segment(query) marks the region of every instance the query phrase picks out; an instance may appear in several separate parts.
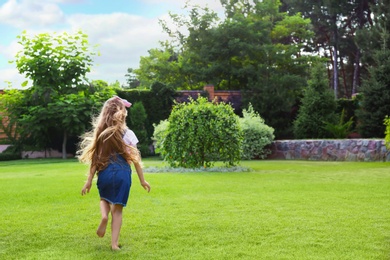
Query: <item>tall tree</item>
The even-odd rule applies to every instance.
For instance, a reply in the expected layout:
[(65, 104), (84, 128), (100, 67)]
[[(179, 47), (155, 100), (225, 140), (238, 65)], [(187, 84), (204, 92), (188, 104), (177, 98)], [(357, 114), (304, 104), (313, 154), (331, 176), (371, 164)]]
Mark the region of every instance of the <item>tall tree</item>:
[(370, 60), (369, 75), (363, 83), (361, 108), (358, 112), (359, 123), (358, 127), (361, 134), (365, 137), (372, 137), (383, 138), (385, 131), (385, 127), (383, 121), (387, 115), (390, 115), (390, 52), (390, 0), (381, 0), (373, 9), (374, 22), (372, 27), (365, 37), (367, 41), (362, 43), (366, 43), (370, 50), (365, 57)]
[[(300, 88), (306, 84), (308, 63), (310, 58), (306, 54), (305, 50), (311, 40), (312, 32), (309, 19), (302, 18), (300, 14), (290, 15), (279, 11), (280, 1), (270, 0), (259, 1), (231, 0), (221, 2), (225, 10), (225, 17), (220, 19), (214, 11), (196, 6), (189, 6), (189, 16), (171, 15), (171, 19), (174, 25), (172, 30), (166, 22), (162, 21), (163, 28), (173, 39), (162, 52), (153, 51), (150, 56), (141, 59), (140, 70), (136, 70), (137, 76), (141, 79), (146, 74), (150, 83), (154, 78), (165, 84), (169, 85), (168, 77), (182, 80), (184, 87), (197, 90), (206, 84), (213, 84), (216, 89), (241, 89), (249, 95), (244, 94), (246, 102), (251, 102), (257, 111), (263, 116), (267, 123), (276, 129), (277, 136), (281, 133), (281, 129), (286, 129), (291, 135), (291, 110), (297, 99)], [(177, 61), (168, 59), (173, 51), (178, 54)], [(286, 114), (289, 115), (286, 123)]]
[[(92, 58), (96, 53), (95, 48), (90, 46), (87, 35), (80, 31), (74, 34), (52, 34), (44, 33), (29, 37), (25, 31), (18, 37), (23, 49), (16, 54), (15, 61), (16, 66), (20, 73), (25, 75), (28, 79), (32, 81), (32, 86), (26, 90), (24, 98), (26, 111), (19, 115), (22, 127), (37, 146), (47, 147), (49, 141), (48, 138), (53, 130), (62, 132), (63, 139), (62, 150), (64, 159), (66, 156), (66, 145), (69, 134), (80, 133), (82, 127), (80, 122), (88, 112), (85, 107), (88, 93), (95, 95), (90, 92), (90, 86), (87, 82), (86, 75), (90, 70), (90, 66), (92, 66)], [(90, 104), (86, 107), (89, 109), (94, 104)]]
[(354, 7), (352, 12), (349, 17), (349, 19), (346, 24), (350, 31), (349, 38), (353, 38), (355, 48), (353, 52), (354, 56), (352, 56), (350, 60), (354, 64), (353, 69), (352, 91), (352, 95), (358, 93), (361, 82), (361, 73), (362, 69), (365, 70), (365, 66), (361, 66), (362, 60), (362, 52), (361, 47), (359, 43), (359, 37), (356, 35), (365, 28), (370, 28), (373, 24), (371, 13), (372, 15), (372, 8), (377, 0), (355, 0), (354, 3)]
[(336, 97), (349, 97), (357, 92), (360, 81), (362, 64), (361, 59), (361, 51), (355, 39), (357, 30), (371, 25), (371, 4), (375, 4), (376, 0), (353, 0), (347, 1), (325, 0), (312, 1), (306, 0), (282, 0), (283, 4), (282, 10), (292, 13), (296, 13), (300, 12), (304, 17), (312, 19), (313, 29), (316, 35), (311, 45), (313, 51), (322, 56), (329, 59), (329, 71), (328, 75), (329, 81), (329, 85), (333, 88)]
[(337, 118), (335, 113), (336, 107), (336, 102), (332, 93), (328, 87), (324, 76), (325, 74), (325, 67), (321, 62), (313, 66), (309, 83), (309, 85), (304, 89), (301, 103), (296, 120), (294, 122), (294, 132), (295, 138), (301, 139), (314, 138), (322, 138), (331, 137), (324, 128), (327, 123), (335, 123)]
[(191, 89), (191, 81), (187, 74), (182, 71), (182, 67), (181, 63), (180, 58), (176, 52), (170, 47), (164, 44), (161, 49), (157, 48), (152, 49), (148, 50), (149, 56), (144, 56), (140, 58), (139, 68), (133, 70), (136, 77), (139, 80), (142, 87), (151, 88), (154, 82), (164, 82), (164, 84), (176, 89)]

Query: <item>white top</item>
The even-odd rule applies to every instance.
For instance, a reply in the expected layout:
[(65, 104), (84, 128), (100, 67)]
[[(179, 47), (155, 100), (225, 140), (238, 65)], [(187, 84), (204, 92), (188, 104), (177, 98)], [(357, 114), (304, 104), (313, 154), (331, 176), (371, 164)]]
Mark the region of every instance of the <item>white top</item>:
[(135, 134), (132, 130), (128, 129), (126, 129), (126, 131), (123, 137), (124, 142), (129, 145), (131, 145), (135, 147), (137, 146), (137, 144), (139, 141)]

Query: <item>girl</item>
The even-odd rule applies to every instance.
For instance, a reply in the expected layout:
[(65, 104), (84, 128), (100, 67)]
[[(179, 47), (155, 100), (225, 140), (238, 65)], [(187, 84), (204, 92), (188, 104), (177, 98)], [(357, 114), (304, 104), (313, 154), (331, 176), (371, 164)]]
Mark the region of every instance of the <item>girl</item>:
[(102, 238), (105, 234), (108, 221), (108, 217), (110, 212), (112, 217), (111, 224), (111, 248), (114, 250), (120, 250), (118, 241), (122, 222), (122, 211), (127, 202), (131, 185), (131, 171), (130, 164), (133, 163), (142, 187), (149, 192), (150, 188), (149, 182), (145, 181), (141, 165), (141, 157), (136, 146), (138, 140), (133, 131), (127, 128), (125, 121), (127, 114), (126, 108), (130, 107), (131, 103), (116, 96), (106, 101), (99, 115), (93, 122), (93, 130), (83, 135), (78, 153), (80, 162), (86, 163), (90, 164), (89, 174), (86, 182), (81, 191), (82, 195), (89, 193), (95, 173), (98, 175), (97, 186), (99, 191), (100, 199), (101, 222), (97, 230), (97, 235)]

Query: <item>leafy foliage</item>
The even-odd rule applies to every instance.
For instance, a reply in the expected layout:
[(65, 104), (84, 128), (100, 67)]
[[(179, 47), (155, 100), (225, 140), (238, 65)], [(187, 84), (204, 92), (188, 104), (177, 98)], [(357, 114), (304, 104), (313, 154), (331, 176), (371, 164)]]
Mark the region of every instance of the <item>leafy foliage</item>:
[(330, 137), (339, 138), (346, 138), (351, 131), (351, 128), (354, 122), (352, 116), (346, 123), (345, 120), (345, 110), (343, 109), (341, 113), (339, 122), (336, 124), (328, 122), (324, 122), (325, 124), (324, 129), (332, 136)]
[(210, 167), (214, 161), (220, 160), (229, 166), (233, 166), (237, 164), (240, 159), (240, 150), (242, 139), (241, 131), (239, 126), (238, 117), (234, 113), (232, 108), (229, 104), (210, 102), (205, 98), (199, 96), (197, 100), (191, 100), (187, 103), (176, 104), (173, 109), (168, 119), (169, 123), (168, 130), (162, 149), (162, 155), (169, 164), (174, 167), (196, 168), (201, 167)]
[(254, 111), (253, 107), (250, 103), (248, 109), (243, 109), (243, 118), (239, 119), (243, 135), (242, 150), (242, 159), (264, 158), (271, 152), (265, 148), (267, 145), (271, 144), (274, 138), (274, 130), (271, 126), (266, 125), (264, 119), (262, 119), (258, 113)]
[(386, 128), (385, 131), (385, 140), (386, 146), (390, 151), (390, 117), (388, 116), (386, 116), (384, 120), (384, 124)]
[(154, 128), (154, 131), (152, 139), (154, 142), (155, 149), (156, 153), (159, 153), (163, 151), (163, 148), (166, 136), (168, 132), (169, 124), (169, 122), (167, 118), (166, 120), (162, 120), (157, 124), (153, 124)]
[[(25, 30), (19, 37), (19, 43), (24, 48), (16, 54), (15, 59), (16, 66), (20, 73), (26, 75), (26, 77), (32, 80), (32, 87), (38, 98), (42, 101), (48, 101), (51, 95), (59, 93), (63, 94), (68, 93), (73, 93), (75, 87), (86, 82), (85, 75), (89, 72), (92, 65), (92, 56), (96, 55), (95, 51), (90, 49), (88, 40), (88, 36), (80, 31), (73, 35), (65, 33), (58, 35), (55, 33), (51, 34), (47, 33), (38, 34), (30, 38)], [(27, 85), (27, 81), (23, 84)]]
[(0, 127), (3, 131), (7, 137), (8, 141), (21, 153), (22, 146), (25, 141), (25, 137), (21, 135), (23, 128), (21, 128), (21, 124), (18, 120), (18, 116), (22, 115), (25, 110), (23, 103), (23, 95), (22, 91), (14, 89), (9, 89), (4, 92), (0, 97)]
[(21, 159), (21, 153), (20, 148), (12, 145), (9, 145), (4, 151), (0, 153), (0, 161), (5, 161)]
[(162, 83), (158, 82), (154, 82), (150, 89), (140, 90), (142, 89), (120, 90), (117, 91), (118, 96), (126, 99), (133, 103), (140, 102), (143, 104), (147, 117), (143, 123), (147, 132), (147, 134), (149, 141), (153, 134), (154, 129), (152, 125), (158, 123), (162, 120), (164, 120), (168, 118), (172, 109), (176, 95), (176, 91)]
[(296, 106), (301, 88), (306, 85), (306, 80), (308, 72), (308, 60), (314, 59), (303, 51), (313, 35), (309, 19), (305, 19), (299, 14), (292, 15), (278, 11), (282, 2), (273, 0), (259, 1), (253, 1), (233, 0), (221, 2), (225, 12), (223, 17), (206, 7), (186, 5), (187, 15), (170, 14), (170, 22), (161, 21), (163, 28), (172, 40), (163, 44), (160, 49), (151, 50), (149, 56), (141, 58), (140, 69), (135, 71), (141, 79), (147, 74), (146, 82), (150, 82), (154, 79), (162, 82), (177, 89), (198, 89), (208, 84), (214, 85), (216, 90), (233, 90), (240, 89), (243, 93), (243, 104), (252, 103), (255, 108), (275, 130), (275, 134), (279, 137), (292, 137), (292, 123), (295, 113), (294, 106)]
[(301, 105), (296, 119), (294, 122), (294, 134), (297, 139), (312, 138), (323, 138), (330, 137), (329, 133), (324, 128), (325, 122), (332, 123), (336, 123), (336, 116), (335, 112), (336, 108), (336, 102), (333, 94), (328, 87), (327, 83), (324, 76), (324, 66), (320, 63), (313, 66), (311, 78), (308, 87), (304, 89), (303, 96), (301, 100)]
[(370, 78), (364, 81), (362, 88), (362, 95), (361, 108), (357, 112), (359, 120), (358, 128), (361, 135), (367, 138), (381, 138), (384, 136), (385, 128), (383, 124), (383, 119), (389, 114), (390, 108), (390, 51), (388, 48), (375, 52), (374, 59), (377, 64), (369, 69), (370, 74)]
[(129, 110), (129, 115), (127, 118), (127, 124), (135, 133), (139, 141), (138, 145), (138, 148), (143, 156), (146, 156), (150, 154), (150, 150), (149, 147), (150, 141), (145, 127), (145, 123), (147, 118), (147, 115), (144, 106), (142, 102), (138, 101), (139, 102), (135, 102)]
[[(14, 61), (19, 72), (32, 81), (32, 86), (21, 93), (19, 109), (14, 104), (8, 114), (12, 117), (10, 123), (21, 125), (19, 133), (22, 140), (26, 139), (37, 148), (47, 148), (50, 144), (50, 138), (53, 132), (62, 132), (63, 141), (62, 146), (63, 158), (66, 158), (66, 148), (69, 135), (79, 135), (89, 123), (92, 108), (98, 105), (102, 97), (106, 98), (114, 93), (111, 89), (101, 89), (93, 87), (86, 83), (86, 73), (90, 71), (92, 63), (92, 56), (96, 55), (95, 51), (90, 48), (87, 35), (80, 31), (73, 35), (65, 33), (60, 35), (44, 33), (29, 37), (25, 31), (18, 37), (23, 49), (16, 54)], [(26, 81), (23, 85), (28, 85)]]
[[(365, 67), (367, 63), (363, 61), (362, 56), (365, 52), (369, 52), (371, 48), (362, 43), (366, 41), (368, 35), (373, 22), (372, 7), (382, 1), (369, 0), (349, 1), (339, 1), (335, 0), (317, 1), (283, 0), (282, 10), (292, 14), (300, 13), (302, 16), (311, 20), (314, 36), (305, 46), (305, 50), (315, 55), (327, 58), (328, 62), (328, 74), (326, 78), (335, 91), (335, 97), (350, 97), (358, 92), (358, 89), (362, 75), (366, 74)], [(370, 43), (375, 42), (370, 39)]]
[[(13, 146), (17, 147), (21, 150), (27, 145), (32, 147), (37, 150), (41, 149), (52, 148), (58, 150), (75, 149), (77, 142), (76, 138), (90, 126), (90, 122), (92, 115), (98, 111), (106, 99), (112, 96), (115, 92), (110, 88), (100, 89), (96, 87), (76, 93), (52, 97), (52, 101), (45, 106), (35, 105), (31, 101), (31, 94), (30, 90), (6, 90), (4, 94), (0, 96), (0, 109), (7, 118), (8, 125), (2, 124), (1, 126)], [(72, 140), (74, 143), (68, 144), (67, 140)], [(56, 141), (62, 139), (62, 144)]]

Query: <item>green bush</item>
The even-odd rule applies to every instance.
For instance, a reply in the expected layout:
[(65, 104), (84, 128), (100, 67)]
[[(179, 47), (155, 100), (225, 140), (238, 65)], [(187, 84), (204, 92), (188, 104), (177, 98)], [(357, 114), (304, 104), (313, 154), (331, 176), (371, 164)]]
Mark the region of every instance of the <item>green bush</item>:
[(386, 126), (385, 131), (385, 142), (387, 149), (390, 149), (390, 117), (388, 116), (386, 116), (384, 120), (384, 125)]
[(20, 154), (6, 153), (0, 153), (0, 161), (4, 161), (15, 160), (21, 159), (21, 155)]
[(205, 97), (198, 97), (197, 101), (190, 98), (190, 102), (177, 104), (173, 108), (172, 112), (168, 118), (169, 124), (167, 134), (162, 149), (162, 156), (172, 167), (195, 168), (212, 166), (214, 161), (221, 160), (228, 166), (234, 166), (240, 161), (240, 150), (242, 139), (242, 135), (237, 115), (235, 115), (233, 109), (229, 104), (210, 102)]
[(345, 121), (346, 119), (345, 114), (345, 110), (343, 109), (340, 116), (340, 119), (337, 125), (329, 122), (324, 122), (325, 124), (324, 129), (332, 136), (330, 137), (338, 138), (342, 139), (347, 137), (351, 132), (351, 129), (354, 122), (352, 116), (346, 123)]
[(344, 120), (348, 120), (352, 118), (353, 123), (352, 123), (350, 131), (355, 131), (355, 129), (357, 125), (357, 121), (358, 119), (355, 113), (359, 108), (360, 98), (361, 95), (355, 95), (352, 99), (342, 98), (337, 99), (336, 102), (337, 104), (336, 113), (341, 114), (339, 113), (344, 113)]
[(241, 159), (248, 159), (259, 158), (263, 159), (270, 153), (270, 149), (266, 149), (267, 145), (271, 144), (274, 139), (274, 129), (271, 127), (265, 124), (264, 119), (262, 119), (258, 113), (254, 111), (252, 106), (250, 103), (248, 109), (243, 109), (243, 117), (239, 119), (239, 120), (243, 135), (243, 140), (241, 148), (242, 152)]
[(154, 141), (155, 151), (157, 153), (161, 153), (167, 133), (169, 125), (169, 123), (167, 119), (165, 120), (161, 120), (158, 125), (154, 124), (153, 123), (154, 129), (154, 131), (152, 139)]
[(12, 146), (8, 146), (1, 154), (0, 152), (0, 161), (16, 160), (21, 159), (21, 154), (17, 147), (10, 145)]
[[(11, 141), (9, 139), (5, 138), (4, 139), (0, 139), (0, 144), (3, 145), (7, 145), (11, 143)], [(1, 121), (1, 117), (0, 119)]]
[(311, 78), (309, 81), (308, 85), (304, 90), (303, 95), (297, 117), (293, 124), (295, 138), (299, 139), (316, 138), (327, 138), (332, 136), (324, 128), (326, 122), (333, 124), (337, 122), (336, 107), (337, 105), (333, 94), (330, 90), (326, 81), (325, 68), (322, 64), (317, 64), (312, 68)]

